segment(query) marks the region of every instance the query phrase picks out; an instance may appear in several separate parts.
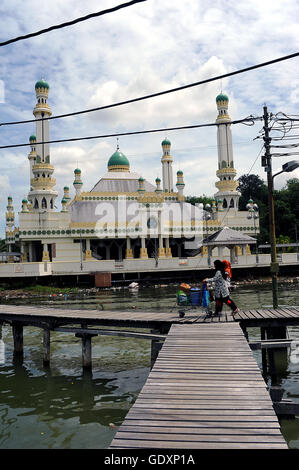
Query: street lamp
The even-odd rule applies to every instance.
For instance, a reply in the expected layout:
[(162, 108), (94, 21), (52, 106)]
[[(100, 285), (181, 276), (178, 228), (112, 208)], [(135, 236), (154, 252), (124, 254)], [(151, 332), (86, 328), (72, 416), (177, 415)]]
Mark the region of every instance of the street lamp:
[[(209, 212), (210, 212), (211, 208), (211, 206), (210, 204), (206, 204), (204, 208), (205, 209), (204, 218), (204, 219), (206, 223), (206, 236), (208, 239), (208, 220), (211, 220), (212, 216)], [(210, 252), (208, 244), (208, 240), (206, 243), (207, 244), (208, 252), (208, 263), (209, 267), (211, 265)]]
[(256, 221), (259, 217), (259, 209), (257, 204), (254, 204), (252, 199), (251, 198), (246, 206), (246, 207), (249, 213), (247, 217), (249, 220), (253, 219), (254, 223), (254, 228), (256, 244), (256, 264), (258, 264), (259, 260), (258, 255), (257, 240), (256, 229), (257, 231), (256, 225)]

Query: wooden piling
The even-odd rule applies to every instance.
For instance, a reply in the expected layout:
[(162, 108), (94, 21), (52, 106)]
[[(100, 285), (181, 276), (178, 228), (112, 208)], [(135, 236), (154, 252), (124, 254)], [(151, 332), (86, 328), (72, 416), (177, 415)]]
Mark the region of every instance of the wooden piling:
[(44, 328), (43, 333), (43, 362), (44, 366), (49, 366), (50, 362), (50, 331), (48, 328)]
[(13, 322), (12, 326), (14, 345), (14, 355), (21, 356), (23, 355), (23, 324), (20, 322)]
[(81, 338), (82, 342), (82, 366), (84, 370), (91, 370), (92, 368), (92, 355), (91, 340), (94, 335), (86, 333), (78, 333), (74, 336)]

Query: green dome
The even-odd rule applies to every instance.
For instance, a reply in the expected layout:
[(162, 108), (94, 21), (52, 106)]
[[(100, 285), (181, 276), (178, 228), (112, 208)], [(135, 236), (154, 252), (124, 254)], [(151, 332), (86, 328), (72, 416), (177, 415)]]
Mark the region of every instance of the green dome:
[(155, 181), (157, 182), (161, 182), (161, 180), (158, 176)]
[(80, 174), (81, 172), (81, 170), (77, 168), (74, 170), (75, 175), (76, 174)]
[(35, 89), (40, 88), (45, 88), (49, 89), (50, 88), (48, 83), (43, 79), (42, 79), (38, 81), (37, 81), (35, 85)]
[(179, 170), (177, 171), (177, 175), (183, 175), (183, 171)]
[(28, 202), (26, 198), (24, 198), (23, 200), (22, 198), (22, 203), (27, 203)]
[(66, 186), (64, 188), (65, 191), (69, 190), (69, 188), (70, 187)]
[(36, 137), (33, 133), (29, 138), (29, 141), (31, 141), (35, 140), (36, 142)]
[(221, 101), (229, 101), (229, 99), (227, 95), (220, 93), (222, 94), (219, 94), (216, 98), (216, 102)]
[(108, 162), (108, 168), (112, 166), (125, 166), (129, 167), (130, 166), (129, 162), (127, 158), (123, 153), (118, 150), (117, 151), (113, 153)]
[(162, 144), (162, 146), (167, 145), (171, 145), (171, 143), (168, 139), (164, 139), (162, 142), (161, 146)]

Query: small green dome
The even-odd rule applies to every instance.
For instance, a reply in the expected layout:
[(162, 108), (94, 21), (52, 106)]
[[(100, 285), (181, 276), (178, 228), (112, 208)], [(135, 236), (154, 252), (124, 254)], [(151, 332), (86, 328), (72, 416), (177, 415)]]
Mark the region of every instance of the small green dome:
[(155, 181), (157, 182), (161, 182), (161, 180), (158, 176)]
[(29, 141), (36, 141), (36, 137), (33, 133), (29, 138)]
[(68, 185), (67, 187), (66, 185), (64, 188), (64, 191), (68, 191), (69, 189)]
[(125, 166), (129, 167), (130, 166), (129, 162), (127, 158), (123, 153), (118, 150), (117, 149), (110, 158), (108, 162), (108, 168), (112, 166)]
[(141, 176), (138, 181), (141, 182), (145, 181), (144, 180), (143, 176), (142, 178)]
[(74, 170), (75, 175), (76, 174), (80, 174), (81, 172), (81, 170), (77, 168)]
[(49, 89), (50, 88), (48, 83), (43, 79), (40, 79), (40, 80), (36, 82), (35, 87), (35, 89), (40, 88), (45, 88)]
[(183, 171), (179, 170), (177, 171), (177, 175), (183, 175)]
[(61, 201), (62, 204), (67, 203), (67, 201), (64, 197)]
[(161, 146), (162, 144), (162, 146), (167, 145), (171, 145), (171, 143), (168, 139), (164, 139), (162, 142)]
[(23, 198), (22, 201), (22, 203), (28, 203), (28, 200), (25, 198)]
[(227, 95), (220, 93), (216, 98), (216, 102), (221, 101), (229, 101), (229, 99)]

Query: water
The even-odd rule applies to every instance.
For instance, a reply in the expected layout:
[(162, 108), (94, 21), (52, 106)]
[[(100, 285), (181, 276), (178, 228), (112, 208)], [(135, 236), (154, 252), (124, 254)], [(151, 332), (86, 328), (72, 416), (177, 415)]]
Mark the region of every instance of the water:
[[(42, 346), (43, 334), (39, 328), (24, 327), (24, 356), (22, 364), (13, 359), (13, 340), (10, 326), (4, 324), (0, 330), (0, 398), (0, 449), (102, 449), (107, 448), (146, 380), (150, 370), (150, 341), (106, 336), (94, 337), (92, 341), (93, 372), (82, 374), (81, 353), (81, 341), (72, 334), (57, 332), (51, 332), (51, 368), (44, 368), (42, 361)], [(104, 290), (93, 296), (61, 296), (30, 299), (11, 299), (11, 304), (31, 303), (63, 308), (99, 309), (161, 311), (175, 308), (175, 285), (157, 288), (149, 287), (141, 288), (133, 292), (127, 289)], [(299, 403), (299, 356), (291, 358), (291, 349), (286, 353), (278, 351), (274, 353), (278, 376), (274, 378), (268, 375), (264, 378), (268, 386), (274, 380), (284, 389), (284, 397)], [(231, 295), (240, 308), (268, 306), (272, 300), (272, 291), (268, 288), (261, 288), (256, 291), (249, 288), (237, 288)], [(281, 419), (282, 432), (290, 448), (299, 449), (299, 416), (294, 419)], [(286, 305), (299, 305), (298, 289), (282, 288), (280, 292), (279, 303)], [(260, 339), (260, 332), (258, 328), (248, 329), (250, 340)], [(290, 338), (299, 339), (299, 327), (288, 327)], [(261, 351), (253, 351), (255, 357), (262, 370)]]

